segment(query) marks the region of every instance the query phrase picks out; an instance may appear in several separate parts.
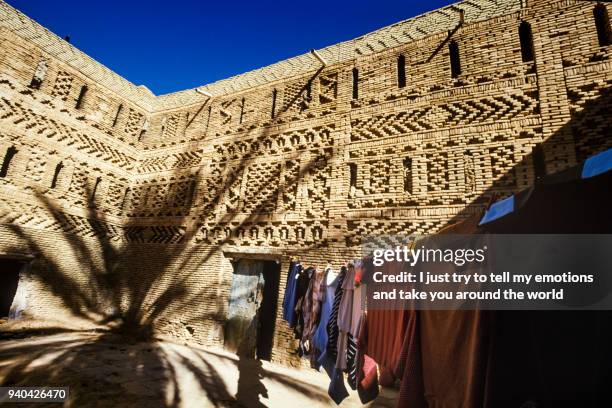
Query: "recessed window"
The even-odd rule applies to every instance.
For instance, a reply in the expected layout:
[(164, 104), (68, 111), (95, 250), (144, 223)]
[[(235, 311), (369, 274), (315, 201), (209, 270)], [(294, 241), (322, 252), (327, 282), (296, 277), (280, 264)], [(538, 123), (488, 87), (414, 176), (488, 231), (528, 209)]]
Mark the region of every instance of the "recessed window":
[(36, 69), (30, 84), (29, 87), (33, 89), (40, 89), (40, 87), (46, 76), (47, 70), (47, 64), (45, 60), (39, 62)]
[(461, 67), (459, 50), (459, 46), (455, 40), (449, 42), (449, 55), (450, 59), (451, 77), (456, 79), (461, 73)]
[(400, 54), (397, 60), (397, 83), (399, 88), (404, 88), (406, 85), (406, 71), (405, 56)]
[(305, 229), (302, 227), (297, 227), (296, 230), (296, 239), (304, 239), (305, 237)]
[(531, 26), (527, 21), (522, 21), (519, 27), (519, 35), (521, 48), (522, 62), (530, 62), (534, 60), (534, 53), (533, 38), (532, 33)]
[(349, 187), (354, 188), (356, 187), (357, 183), (357, 165), (354, 163), (349, 163)]
[(413, 192), (412, 171), (412, 159), (408, 157), (403, 160), (403, 184), (404, 192), (411, 193)]
[(138, 141), (142, 141), (144, 138), (144, 137), (148, 130), (150, 124), (149, 119), (145, 117), (140, 133), (138, 137)]
[(161, 122), (160, 137), (163, 137), (165, 132), (166, 127), (167, 119), (168, 118), (164, 117)]
[(271, 118), (273, 119), (275, 118), (276, 104), (277, 95), (277, 91), (275, 88), (272, 93), (272, 101)]
[(113, 120), (112, 127), (115, 127), (119, 119), (121, 113), (123, 109), (123, 105), (121, 104), (119, 105), (114, 118)]
[(353, 68), (352, 71), (352, 99), (358, 99), (359, 95), (358, 87), (359, 83), (359, 76), (358, 78), (359, 73), (357, 68)]
[(56, 188), (59, 178), (60, 175), (63, 168), (64, 167), (62, 162), (60, 162), (56, 165), (53, 177), (51, 183), (51, 189), (52, 189)]
[(99, 188), (101, 181), (101, 177), (97, 177), (90, 197), (90, 204), (91, 206), (95, 206), (95, 203), (97, 192)]
[(6, 177), (8, 173), (8, 172), (11, 162), (18, 151), (14, 146), (10, 146), (7, 150), (5, 154), (1, 169), (0, 170), (0, 177)]
[(612, 41), (612, 35), (609, 17), (606, 6), (602, 3), (598, 3), (595, 7), (593, 11), (595, 21), (599, 44), (601, 46), (605, 46), (609, 45)]
[(82, 107), (84, 100), (85, 96), (87, 93), (88, 89), (87, 85), (83, 85), (80, 90), (79, 95), (76, 101), (75, 109), (79, 109)]
[(241, 102), (240, 113), (239, 120), (239, 124), (242, 124), (244, 116), (245, 100), (245, 98), (242, 98)]
[(205, 135), (208, 131), (209, 125), (210, 124), (210, 120), (212, 116), (212, 105), (209, 105), (208, 108), (207, 121), (206, 119)]

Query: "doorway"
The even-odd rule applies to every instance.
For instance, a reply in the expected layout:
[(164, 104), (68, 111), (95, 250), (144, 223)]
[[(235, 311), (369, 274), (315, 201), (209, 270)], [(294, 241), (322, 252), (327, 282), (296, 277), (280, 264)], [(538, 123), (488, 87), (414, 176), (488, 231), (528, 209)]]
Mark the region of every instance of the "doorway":
[(19, 281), (19, 273), (24, 264), (22, 261), (11, 259), (6, 259), (0, 258), (0, 319), (4, 319), (9, 317), (10, 309), (16, 294)]
[(233, 264), (232, 286), (230, 292), (228, 318), (225, 328), (225, 348), (243, 357), (252, 358), (256, 357), (263, 360), (270, 360), (273, 346), (273, 338), (275, 329), (280, 273), (280, 265), (274, 261), (264, 260), (241, 259)]

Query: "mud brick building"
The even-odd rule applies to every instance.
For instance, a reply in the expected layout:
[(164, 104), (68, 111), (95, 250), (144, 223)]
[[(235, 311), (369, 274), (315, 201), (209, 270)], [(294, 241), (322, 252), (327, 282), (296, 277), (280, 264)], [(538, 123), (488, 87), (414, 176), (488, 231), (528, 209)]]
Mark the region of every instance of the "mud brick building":
[(155, 97), (147, 88), (130, 83), (14, 9), (0, 1), (0, 256), (5, 302), (24, 317), (131, 325), (208, 345), (227, 345), (228, 319), (259, 313), (260, 327), (253, 332), (258, 356), (297, 365), (291, 330), (279, 314), (290, 259), (321, 267), (358, 256), (361, 239), (368, 234), (432, 233), (450, 223), (482, 211), (493, 195), (500, 198), (534, 184), (538, 176), (563, 170), (612, 145), (612, 61), (611, 4), (571, 0), (468, 0), (389, 26), (355, 39), (309, 53), (195, 89)]

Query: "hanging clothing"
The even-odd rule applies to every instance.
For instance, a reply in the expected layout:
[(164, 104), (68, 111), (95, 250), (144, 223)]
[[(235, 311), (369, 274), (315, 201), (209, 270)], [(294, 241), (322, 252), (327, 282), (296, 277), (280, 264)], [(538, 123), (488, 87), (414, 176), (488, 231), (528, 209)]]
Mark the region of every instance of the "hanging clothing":
[(317, 359), (320, 354), (312, 346), (312, 338), (319, 322), (321, 309), (320, 302), (320, 295), (321, 283), (324, 276), (324, 272), (315, 270), (310, 280), (308, 289), (304, 298), (303, 307), (303, 312), (304, 328), (301, 340), (301, 349), (303, 350), (303, 354), (309, 356), (312, 368), (318, 368)]
[(317, 271), (315, 270), (309, 284), (307, 292), (304, 299), (304, 330), (302, 340), (305, 341), (310, 341), (312, 338), (319, 322), (321, 308), (320, 297), (321, 283), (324, 276), (324, 271)]
[(350, 332), (353, 321), (353, 301), (355, 285), (354, 283), (355, 271), (353, 263), (349, 263), (345, 277), (342, 284), (342, 294), (339, 306), (337, 321), (338, 329), (342, 332)]
[(328, 359), (326, 364), (324, 366), (329, 375), (331, 380), (328, 389), (328, 394), (332, 399), (335, 403), (339, 405), (349, 394), (345, 386), (343, 378), (343, 374), (340, 370), (336, 368), (332, 360)]
[[(346, 272), (346, 267), (343, 266), (340, 271), (335, 280), (335, 287), (333, 294), (333, 302), (331, 306), (331, 311), (329, 315), (329, 319), (325, 328), (327, 335), (327, 340), (326, 345), (318, 361), (328, 374), (331, 381), (329, 386), (328, 393), (333, 400), (338, 404), (349, 395), (344, 384), (343, 373), (336, 367), (337, 345), (339, 331), (337, 326), (338, 310), (342, 295), (342, 285)], [(332, 294), (331, 288), (328, 287), (325, 293), (326, 299), (326, 303), (328, 302), (327, 297)], [(319, 335), (319, 344), (323, 344), (325, 336)]]
[(352, 317), (353, 310), (352, 306), (354, 286), (354, 267), (353, 263), (349, 263), (347, 267), (347, 271), (342, 284), (342, 293), (338, 309), (337, 325), (338, 329), (337, 356), (336, 365), (340, 370), (347, 371), (347, 346), (349, 341), (348, 337), (351, 329)]
[(350, 387), (354, 390), (357, 388), (357, 344), (355, 339), (351, 333), (347, 333), (346, 356), (346, 365), (347, 379)]
[[(407, 326), (395, 373), (401, 380), (400, 393), (397, 406), (402, 407), (407, 406), (417, 408), (427, 408), (429, 405), (426, 400), (423, 379), (421, 353), (422, 355), (419, 322), (419, 311), (412, 310), (409, 314), (409, 322)], [(448, 338), (444, 337), (444, 342), (448, 342)]]
[(304, 312), (308, 313), (304, 306), (305, 297), (312, 277), (314, 272), (314, 268), (310, 267), (309, 268), (301, 270), (297, 279), (295, 300), (295, 319), (294, 334), (296, 339), (301, 339), (303, 335), (304, 325)]
[(334, 295), (334, 300), (329, 320), (327, 326), (328, 339), (327, 346), (327, 353), (329, 358), (335, 359), (337, 356), (337, 345), (339, 333), (337, 324), (338, 320), (338, 312), (340, 304), (342, 298), (343, 288), (342, 288), (344, 279), (347, 272), (347, 268), (343, 266), (340, 271), (338, 278), (338, 283)]
[[(378, 363), (380, 370), (380, 384), (384, 386), (391, 385), (395, 382), (396, 377), (395, 372), (409, 319), (409, 310), (382, 310), (370, 309), (367, 315), (367, 347), (364, 352)], [(382, 270), (384, 274), (391, 275), (395, 275), (408, 268), (408, 265), (401, 262), (386, 263), (376, 270)], [(365, 275), (362, 280), (362, 284), (369, 281), (371, 278), (372, 265), (367, 259), (364, 265), (366, 270)]]
[(368, 332), (367, 327), (367, 315), (364, 314), (358, 337), (357, 346), (356, 368), (355, 372), (356, 376), (355, 380), (360, 401), (365, 405), (375, 399), (379, 395), (378, 378), (378, 367), (375, 361), (369, 356), (365, 354), (368, 342), (367, 336)]
[(327, 329), (333, 305), (335, 292), (338, 285), (339, 278), (339, 274), (331, 268), (327, 268), (319, 291), (319, 297), (321, 304), (321, 308), (320, 321), (312, 338), (313, 347), (321, 353), (326, 350), (328, 338)]
[(338, 325), (340, 333), (337, 364), (338, 368), (343, 369), (348, 375), (348, 382), (352, 389), (356, 389), (357, 383), (356, 379), (357, 361), (357, 341), (356, 341), (361, 323), (362, 309), (362, 286), (360, 282), (357, 282), (357, 271), (359, 271), (361, 278), (363, 264), (360, 260), (349, 263), (347, 270), (347, 274), (343, 282), (343, 295), (339, 309), (339, 314)]
[(291, 263), (289, 269), (285, 290), (282, 308), (283, 308), (283, 319), (288, 322), (290, 327), (295, 327), (295, 310), (296, 295), (297, 279), (300, 272), (302, 268), (300, 263)]
[(366, 284), (361, 282), (365, 273), (366, 265), (362, 260), (354, 261), (354, 283), (352, 307), (352, 320), (350, 333), (354, 339), (358, 339), (360, 330), (363, 313), (366, 294)]

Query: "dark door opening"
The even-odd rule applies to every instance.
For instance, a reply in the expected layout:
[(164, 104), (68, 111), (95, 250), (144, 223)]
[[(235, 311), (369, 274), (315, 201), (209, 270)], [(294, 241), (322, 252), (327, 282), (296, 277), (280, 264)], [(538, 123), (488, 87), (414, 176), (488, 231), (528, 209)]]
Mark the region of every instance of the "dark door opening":
[(0, 259), (0, 318), (8, 318), (11, 306), (13, 302), (16, 293), (19, 280), (19, 273), (24, 263), (21, 261), (10, 259)]
[(242, 259), (235, 263), (229, 302), (228, 317), (225, 328), (225, 348), (243, 357), (270, 360), (272, 352), (277, 308), (280, 273), (280, 265), (273, 261)]
[(259, 315), (259, 323), (257, 335), (256, 356), (260, 359), (269, 361), (271, 358), (276, 319), (278, 297), (280, 273), (280, 265), (273, 261), (265, 261), (263, 267), (264, 286), (263, 287), (263, 298), (260, 306)]

